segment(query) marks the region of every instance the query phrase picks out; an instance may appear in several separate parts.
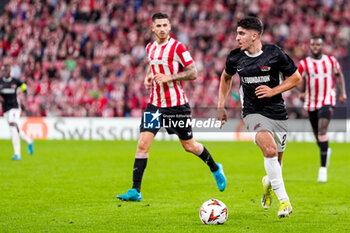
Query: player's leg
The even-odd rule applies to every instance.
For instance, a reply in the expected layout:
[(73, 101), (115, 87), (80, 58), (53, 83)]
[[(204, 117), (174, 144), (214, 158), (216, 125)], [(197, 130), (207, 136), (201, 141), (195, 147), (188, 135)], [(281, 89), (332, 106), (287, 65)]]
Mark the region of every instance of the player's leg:
[(188, 103), (180, 106), (175, 106), (164, 111), (165, 115), (176, 115), (168, 119), (175, 123), (176, 127), (166, 127), (167, 132), (170, 134), (175, 134), (178, 136), (181, 143), (184, 149), (188, 152), (190, 152), (196, 155), (204, 161), (209, 167), (213, 174), (217, 184), (220, 191), (224, 191), (226, 187), (226, 178), (224, 174), (222, 165), (215, 162), (208, 150), (200, 143), (196, 142), (193, 138), (193, 133), (191, 125), (189, 122), (191, 122), (191, 109)]
[(329, 162), (330, 152), (328, 156), (328, 150), (331, 150), (328, 146), (328, 138), (327, 134), (326, 129), (329, 123), (329, 119), (321, 118), (319, 121), (320, 125), (320, 129), (318, 133), (318, 138), (320, 149), (320, 155), (321, 165), (318, 172), (318, 177), (317, 181), (321, 183), (323, 183), (327, 182), (327, 159)]
[(326, 118), (321, 118), (320, 117), (319, 122), (318, 139), (320, 147), (321, 165), (322, 167), (326, 167), (327, 159), (327, 154), (329, 146), (328, 143), (328, 138), (327, 131), (330, 120)]
[(318, 145), (319, 146), (320, 146), (318, 140), (318, 127), (319, 121), (318, 114), (318, 110), (314, 111), (312, 111), (308, 112), (309, 120), (312, 127), (313, 133), (315, 137), (316, 141)]
[(212, 172), (214, 172), (218, 170), (218, 167), (215, 162), (208, 150), (200, 143), (196, 142), (192, 137), (191, 139), (185, 140), (180, 139), (180, 141), (184, 149), (188, 152), (192, 153), (196, 155), (206, 163), (209, 167)]
[(329, 148), (327, 131), (330, 122), (331, 114), (331, 106), (327, 105), (318, 110), (318, 115), (319, 119), (318, 124), (318, 140), (320, 148), (321, 167), (320, 167), (318, 175), (318, 182), (324, 183), (327, 182), (327, 168), (329, 164), (329, 161), (331, 153), (331, 149)]
[(148, 152), (153, 140), (155, 136), (153, 133), (145, 131), (147, 132), (141, 132), (140, 137), (137, 146), (137, 150), (136, 150), (134, 166), (133, 171), (133, 187), (131, 188), (135, 188), (139, 193), (141, 189), (141, 187), (142, 179), (144, 171), (147, 165), (147, 161), (149, 156)]
[(10, 132), (12, 141), (13, 148), (14, 150), (14, 154), (12, 158), (14, 160), (21, 160), (21, 150), (20, 146), (21, 146), (20, 142), (20, 138), (17, 124), (16, 123), (16, 111), (13, 111), (16, 109), (11, 109), (4, 113), (4, 115), (9, 125)]
[(19, 132), (21, 139), (25, 141), (28, 145), (29, 144), (33, 143), (33, 139), (26, 135), (21, 129), (22, 128), (19, 128)]
[(323, 117), (319, 119), (318, 139), (320, 147), (320, 151), (321, 165), (319, 169), (317, 181), (323, 183), (327, 182), (327, 167), (328, 167), (331, 154), (331, 149), (329, 148), (327, 132), (328, 127), (329, 123), (330, 120), (327, 118), (323, 118)]
[[(267, 118), (262, 116), (259, 114), (249, 114), (243, 118), (243, 120), (247, 129), (247, 130), (251, 132), (254, 139), (254, 143), (257, 145), (256, 139), (257, 133), (257, 132), (261, 131), (262, 132), (269, 132), (269, 130), (272, 130), (270, 126), (272, 125), (268, 123), (268, 122)], [(263, 192), (261, 199), (261, 203), (263, 208), (266, 209), (270, 208), (272, 201), (272, 194), (273, 190), (272, 189), (270, 180), (268, 176), (267, 175), (262, 178)]]
[(34, 153), (34, 140), (29, 137), (19, 128), (19, 132), (20, 138), (26, 142), (27, 144), (28, 149), (28, 153), (29, 155), (33, 155)]
[[(281, 167), (281, 173), (282, 171), (283, 164), (282, 160), (284, 151), (286, 147), (287, 137), (287, 131), (288, 127), (286, 121), (276, 121), (274, 122), (275, 124), (274, 139), (277, 146), (278, 157), (278, 161)], [(292, 207), (290, 203), (290, 201), (282, 201), (284, 202), (280, 202), (280, 204), (278, 212), (278, 217), (285, 217), (290, 216), (288, 215), (292, 213)]]
[[(277, 155), (277, 148), (273, 138), (270, 132), (268, 131), (259, 131), (255, 136), (255, 143), (259, 146), (263, 153), (264, 157), (264, 164), (267, 175), (263, 177), (262, 181), (263, 187), (263, 193), (261, 201), (263, 208), (266, 209), (270, 208), (272, 201), (272, 184), (271, 180), (273, 176), (272, 176), (268, 174), (274, 171), (268, 168), (270, 167), (267, 167), (267, 163), (268, 163), (272, 157), (274, 162), (275, 158), (276, 158), (278, 162)], [(265, 139), (264, 141), (260, 138), (263, 137), (268, 137), (269, 142), (265, 142)], [(271, 144), (271, 148), (267, 148), (268, 144), (267, 143)], [(273, 162), (274, 168), (278, 166), (274, 163)]]
[[(156, 127), (157, 128), (149, 127), (144, 121), (145, 114), (143, 114), (144, 117), (141, 118), (140, 131), (140, 137), (138, 141), (133, 170), (133, 183), (132, 188), (128, 190), (125, 194), (117, 195), (117, 198), (126, 201), (141, 201), (142, 198), (140, 190), (141, 190), (141, 185), (144, 171), (146, 167), (148, 158), (148, 151), (150, 147), (155, 136), (160, 128)], [(148, 104), (144, 112), (158, 112), (159, 108), (151, 104)]]
[(188, 152), (190, 152), (196, 155), (206, 163), (210, 169), (213, 174), (217, 184), (220, 191), (224, 191), (226, 187), (226, 178), (224, 174), (223, 167), (220, 163), (215, 163), (215, 162), (208, 150), (200, 143), (196, 142), (193, 138), (185, 140), (180, 138), (180, 141), (184, 149)]
[[(272, 194), (273, 190), (272, 189), (271, 182), (267, 175), (265, 176), (264, 176), (262, 180), (263, 190), (263, 194), (261, 200), (262, 207), (265, 209), (269, 209), (271, 207), (272, 201)], [(281, 170), (282, 168), (282, 162), (283, 152), (278, 152), (278, 161), (281, 166)]]
[(20, 138), (18, 130), (18, 127), (16, 123), (12, 122), (9, 123), (13, 147), (14, 149), (14, 154), (12, 158), (12, 160), (21, 160), (21, 149)]
[(282, 169), (282, 163), (283, 153), (285, 152), (278, 152), (278, 161), (281, 166)]
[(26, 142), (28, 146), (28, 154), (33, 155), (34, 151), (33, 144), (33, 139), (32, 139), (25, 134), (21, 129), (20, 124), (20, 118), (21, 110), (19, 109), (14, 109), (15, 118), (13, 119), (16, 121), (17, 127), (19, 134), (20, 138)]
[(258, 131), (255, 137), (255, 141), (262, 151), (264, 156), (264, 164), (268, 179), (271, 184), (271, 186), (280, 202), (280, 207), (278, 213), (278, 217), (285, 217), (289, 215), (292, 211), (288, 196), (286, 192), (282, 175), (282, 171), (280, 163), (278, 161), (278, 152), (276, 143), (274, 138), (271, 132), (267, 131)]
[(132, 189), (129, 189), (125, 194), (119, 195), (117, 197), (118, 199), (126, 201), (141, 201), (142, 198), (141, 193), (141, 185), (144, 171), (147, 165), (147, 161), (149, 156), (148, 153), (150, 147), (155, 136), (155, 134), (151, 132), (145, 131), (141, 132), (137, 147), (134, 164), (133, 171), (133, 184)]

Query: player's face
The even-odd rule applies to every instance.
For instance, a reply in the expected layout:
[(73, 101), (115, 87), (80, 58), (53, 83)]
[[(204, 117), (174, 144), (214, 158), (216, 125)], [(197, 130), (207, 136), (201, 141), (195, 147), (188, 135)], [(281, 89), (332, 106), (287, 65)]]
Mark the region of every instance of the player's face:
[(321, 53), (322, 55), (323, 45), (323, 40), (319, 38), (315, 38), (317, 39), (311, 39), (310, 42), (310, 46), (311, 52), (314, 57), (320, 57)]
[(10, 75), (10, 66), (8, 65), (3, 65), (1, 68), (1, 77), (3, 77), (8, 78)]
[(239, 44), (239, 46), (241, 50), (246, 50), (252, 46), (255, 39), (256, 39), (257, 33), (253, 30), (251, 30), (245, 29), (239, 26), (237, 29), (237, 34), (236, 39)]
[(155, 34), (157, 38), (157, 40), (161, 41), (161, 42), (165, 41), (168, 37), (171, 29), (171, 25), (168, 19), (156, 19), (152, 24), (152, 30)]

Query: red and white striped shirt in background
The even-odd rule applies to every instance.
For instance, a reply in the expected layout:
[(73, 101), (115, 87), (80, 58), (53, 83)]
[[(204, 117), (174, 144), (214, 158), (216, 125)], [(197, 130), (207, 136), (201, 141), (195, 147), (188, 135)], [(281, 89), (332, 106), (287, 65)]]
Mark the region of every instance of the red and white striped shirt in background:
[[(152, 76), (156, 75), (156, 73), (161, 73), (167, 75), (177, 74), (183, 70), (187, 66), (194, 62), (189, 52), (182, 43), (172, 38), (170, 38), (166, 43), (159, 44), (155, 41), (147, 45), (146, 48), (147, 55), (151, 69)], [(159, 85), (153, 79), (152, 85), (149, 103), (150, 103), (158, 107), (170, 107), (182, 105), (187, 103), (188, 101), (183, 89), (183, 85), (182, 81), (174, 81), (163, 83)]]
[(317, 60), (310, 57), (307, 57), (301, 60), (298, 66), (299, 72), (304, 79), (306, 85), (305, 92), (306, 93), (305, 97), (304, 108), (309, 111), (314, 111), (321, 108), (325, 105), (330, 105), (334, 106), (336, 103), (336, 92), (335, 79), (334, 74), (338, 74), (340, 71), (340, 67), (338, 62), (335, 57), (326, 55), (322, 55), (322, 58)]

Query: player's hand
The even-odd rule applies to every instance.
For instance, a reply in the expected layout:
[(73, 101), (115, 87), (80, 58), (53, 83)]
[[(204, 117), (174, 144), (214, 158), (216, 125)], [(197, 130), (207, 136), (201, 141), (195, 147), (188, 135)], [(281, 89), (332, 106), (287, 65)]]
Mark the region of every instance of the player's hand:
[(157, 73), (154, 77), (155, 81), (159, 84), (165, 83), (171, 81), (172, 81), (171, 76), (160, 73)]
[(226, 123), (227, 119), (227, 110), (226, 112), (225, 108), (218, 108), (217, 111), (217, 119), (221, 122), (221, 126), (220, 128)]
[(268, 98), (274, 96), (273, 90), (269, 87), (265, 85), (262, 85), (260, 86), (255, 89), (255, 93), (256, 95), (259, 99), (264, 98)]
[(4, 100), (2, 96), (0, 96), (0, 103), (4, 102)]
[(150, 89), (152, 86), (152, 77), (150, 76), (146, 76), (144, 80), (144, 85), (146, 89)]
[(340, 95), (339, 99), (340, 103), (346, 103), (347, 98), (346, 95), (342, 94), (344, 95)]
[(300, 94), (300, 97), (301, 101), (305, 101), (305, 99), (306, 93), (304, 92)]

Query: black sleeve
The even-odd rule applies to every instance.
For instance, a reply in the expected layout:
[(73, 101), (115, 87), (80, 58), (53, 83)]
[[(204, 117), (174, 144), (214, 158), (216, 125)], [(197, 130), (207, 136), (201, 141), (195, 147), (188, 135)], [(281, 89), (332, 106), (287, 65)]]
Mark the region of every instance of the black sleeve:
[(278, 63), (280, 71), (282, 72), (284, 76), (288, 77), (292, 75), (297, 69), (297, 67), (292, 59), (280, 48), (277, 49), (279, 49), (279, 53), (278, 57), (279, 61)]
[(234, 75), (237, 71), (235, 61), (235, 51), (231, 51), (231, 53), (227, 56), (225, 68), (225, 72), (230, 75)]
[(25, 82), (23, 82), (18, 79), (13, 79), (17, 81), (14, 82), (16, 82), (16, 86), (19, 87), (24, 83)]

